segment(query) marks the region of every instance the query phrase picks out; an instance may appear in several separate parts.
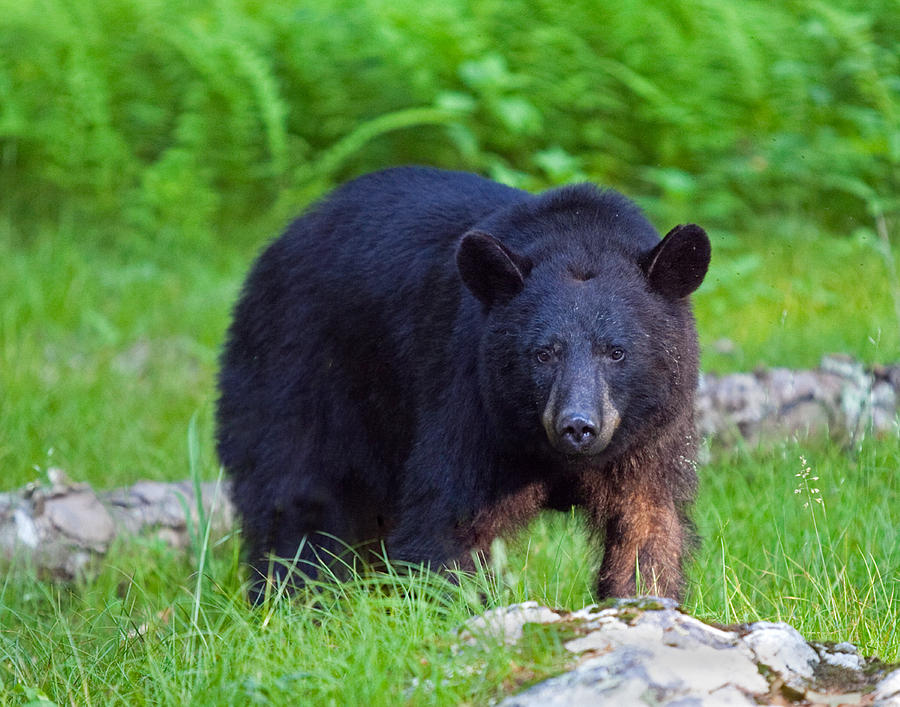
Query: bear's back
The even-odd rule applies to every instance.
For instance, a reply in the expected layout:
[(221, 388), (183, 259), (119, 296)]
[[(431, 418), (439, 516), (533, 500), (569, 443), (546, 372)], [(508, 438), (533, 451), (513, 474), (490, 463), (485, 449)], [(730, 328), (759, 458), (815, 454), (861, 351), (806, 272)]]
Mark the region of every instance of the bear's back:
[[(473, 174), (422, 167), (397, 167), (365, 175), (345, 184), (311, 208), (291, 225), (283, 238), (289, 245), (304, 251), (297, 256), (303, 257), (312, 250), (320, 250), (324, 258), (345, 255), (355, 262), (365, 263), (370, 259), (384, 263), (396, 255), (415, 260), (434, 256), (438, 252), (446, 250), (452, 252), (460, 236), (478, 221), (496, 210), (533, 198), (530, 194), (496, 183)], [(346, 272), (339, 264), (334, 270)]]

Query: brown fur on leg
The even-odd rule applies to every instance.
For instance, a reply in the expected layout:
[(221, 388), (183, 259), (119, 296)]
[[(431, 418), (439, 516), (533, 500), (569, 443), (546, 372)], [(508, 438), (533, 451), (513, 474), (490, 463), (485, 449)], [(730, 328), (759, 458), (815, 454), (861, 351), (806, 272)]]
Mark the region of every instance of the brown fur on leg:
[[(633, 498), (619, 504), (610, 514), (606, 523), (605, 552), (598, 578), (598, 592), (600, 597), (621, 597), (635, 595), (639, 588), (641, 593), (673, 598), (680, 601), (683, 591), (682, 560), (686, 533), (678, 513), (671, 502), (656, 504), (645, 498)], [(639, 572), (640, 588), (636, 581)]]

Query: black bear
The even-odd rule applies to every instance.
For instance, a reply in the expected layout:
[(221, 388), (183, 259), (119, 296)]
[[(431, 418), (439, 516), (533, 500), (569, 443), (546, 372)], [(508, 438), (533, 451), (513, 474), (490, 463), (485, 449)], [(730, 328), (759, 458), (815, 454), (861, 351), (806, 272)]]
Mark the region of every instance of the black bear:
[(520, 527), (542, 509), (583, 508), (604, 549), (596, 587), (600, 597), (635, 594), (637, 574), (645, 590), (671, 597), (681, 596), (683, 554), (693, 535), (688, 513), (695, 491), (693, 401), (698, 372), (698, 343), (688, 296), (702, 283), (710, 259), (710, 243), (698, 225), (676, 226), (662, 239), (634, 203), (618, 193), (582, 183), (534, 195), (466, 173), (408, 166), (373, 173), (343, 185), (288, 227), (258, 258), (243, 288), (222, 356), (217, 424), (217, 451), (230, 476), (254, 578), (249, 594), (257, 602), (271, 580), (284, 578), (293, 559), (308, 577), (342, 546), (381, 540), (391, 560), (472, 568), (472, 551), (486, 551), (497, 535)]

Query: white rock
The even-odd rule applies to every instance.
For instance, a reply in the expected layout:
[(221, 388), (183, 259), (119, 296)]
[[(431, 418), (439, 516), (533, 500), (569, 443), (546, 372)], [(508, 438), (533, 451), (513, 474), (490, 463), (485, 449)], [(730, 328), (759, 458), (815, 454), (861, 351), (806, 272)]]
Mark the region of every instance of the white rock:
[(894, 704), (900, 705), (900, 669), (892, 672), (877, 684), (875, 689), (872, 694), (872, 698), (876, 700), (876, 704), (886, 706), (889, 704), (893, 707)]
[(609, 608), (598, 610), (597, 605), (590, 605), (582, 609), (574, 612), (569, 616), (573, 620), (595, 621), (610, 617), (617, 617), (619, 612), (618, 608)]
[[(582, 653), (590, 651), (599, 652), (605, 652), (614, 648), (618, 643), (604, 630), (595, 630), (584, 636), (568, 641), (563, 646), (572, 653)], [(624, 623), (621, 627), (625, 628)]]
[(853, 644), (849, 642), (840, 642), (842, 643), (835, 644), (832, 648), (833, 652), (854, 654), (854, 655), (858, 654), (858, 648)]
[(525, 692), (502, 703), (505, 707), (536, 707), (546, 705), (608, 705), (677, 704), (683, 700), (685, 705), (756, 705), (744, 692), (767, 692), (768, 684), (749, 657), (735, 649), (716, 649), (704, 646), (689, 650), (658, 644), (657, 646), (621, 644), (612, 651), (584, 662), (572, 672), (546, 681)]
[(785, 623), (757, 622), (750, 626), (751, 632), (744, 637), (744, 641), (754, 652), (759, 662), (777, 672), (790, 687), (802, 690), (808, 680), (813, 677), (814, 667), (819, 661), (818, 655), (807, 643), (796, 629)]
[(738, 633), (731, 631), (725, 631), (709, 625), (689, 615), (681, 614), (666, 633), (664, 640), (670, 645), (676, 645), (682, 642), (687, 638), (715, 646), (725, 647), (737, 645), (739, 640)]
[(861, 670), (863, 666), (863, 660), (857, 655), (845, 653), (836, 653), (825, 652), (821, 655), (823, 661), (831, 665), (851, 670)]
[(768, 683), (758, 670), (756, 664), (741, 651), (734, 649), (719, 649), (706, 646), (698, 646), (690, 650), (659, 645), (652, 653), (646, 663), (647, 673), (653, 684), (667, 686), (692, 695), (701, 695), (711, 693), (728, 686), (738, 687), (749, 692), (766, 692)]
[(88, 489), (45, 500), (44, 513), (53, 525), (64, 534), (84, 545), (103, 552), (115, 536), (115, 527), (111, 517), (92, 490)]
[[(700, 707), (742, 707), (748, 705), (757, 705), (756, 701), (750, 698), (738, 689), (732, 686), (727, 686), (712, 693), (707, 697), (701, 698), (699, 702)], [(679, 704), (675, 702), (671, 707), (675, 707)]]
[(39, 540), (39, 536), (37, 528), (32, 518), (23, 509), (16, 509), (13, 514), (16, 530), (17, 538), (26, 546), (32, 548), (37, 547)]
[(476, 637), (491, 637), (501, 639), (508, 645), (514, 644), (522, 638), (524, 625), (528, 623), (552, 623), (561, 620), (560, 615), (546, 607), (540, 606), (534, 601), (522, 603), (491, 610), (466, 622), (461, 638), (468, 643), (476, 643)]
[[(775, 675), (800, 693), (803, 704), (870, 704), (874, 707), (900, 707), (900, 669), (883, 679), (871, 696), (865, 694), (866, 677), (861, 670), (866, 662), (851, 643), (829, 646), (807, 643), (798, 631), (786, 623), (757, 622), (745, 631), (719, 629), (680, 612), (673, 603), (663, 605), (623, 599), (613, 607), (600, 610), (593, 606), (563, 617), (532, 602), (492, 611), (466, 624), (470, 631), (502, 636), (509, 644), (522, 635), (522, 625), (529, 622), (565, 622), (577, 628), (579, 636), (565, 643), (565, 649), (583, 658), (574, 670), (545, 681), (501, 703), (505, 707), (555, 707), (565, 705), (664, 705), (668, 707), (744, 707), (769, 703), (771, 690), (779, 688)], [(839, 692), (839, 687), (817, 684), (815, 667), (822, 661), (848, 671), (846, 688), (854, 692)]]

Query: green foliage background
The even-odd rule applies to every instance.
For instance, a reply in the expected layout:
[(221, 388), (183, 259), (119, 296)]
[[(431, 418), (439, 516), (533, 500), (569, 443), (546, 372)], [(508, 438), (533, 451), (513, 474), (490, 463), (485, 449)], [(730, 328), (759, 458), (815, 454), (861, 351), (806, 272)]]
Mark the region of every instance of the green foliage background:
[(894, 0), (790, 0), (786, 2), (708, 0), (686, 3), (653, 0), (598, 3), (593, 0), (490, 0), (426, 2), (387, 0), (90, 0), (74, 3), (51, 0), (0, 0), (0, 190), (3, 212), (15, 220), (36, 217), (89, 219), (119, 234), (134, 231), (158, 240), (208, 237), (225, 225), (262, 216), (276, 222), (340, 178), (388, 164), (422, 162), (485, 172), (528, 188), (586, 177), (643, 197), (643, 204), (658, 214), (733, 230), (757, 214), (776, 209), (840, 232), (898, 208), (900, 54), (896, 50), (900, 8)]

